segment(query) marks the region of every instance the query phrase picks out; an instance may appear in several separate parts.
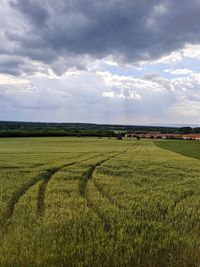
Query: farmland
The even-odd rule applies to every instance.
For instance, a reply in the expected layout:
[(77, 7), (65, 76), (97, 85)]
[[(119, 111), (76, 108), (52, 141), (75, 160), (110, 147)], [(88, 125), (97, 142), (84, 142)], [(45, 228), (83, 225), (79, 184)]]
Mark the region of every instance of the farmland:
[(155, 143), (158, 147), (170, 150), (181, 154), (186, 156), (195, 158), (200, 159), (200, 142), (185, 140), (186, 141), (181, 140), (177, 141), (173, 140), (163, 140), (161, 141), (156, 141)]
[[(169, 144), (165, 143), (155, 145), (153, 141), (119, 140), (104, 138), (67, 138), (63, 137), (49, 138), (22, 138), (0, 139), (0, 266), (138, 266), (150, 267), (165, 266), (199, 266), (200, 216), (200, 160), (172, 152)], [(190, 150), (191, 157), (193, 149)]]

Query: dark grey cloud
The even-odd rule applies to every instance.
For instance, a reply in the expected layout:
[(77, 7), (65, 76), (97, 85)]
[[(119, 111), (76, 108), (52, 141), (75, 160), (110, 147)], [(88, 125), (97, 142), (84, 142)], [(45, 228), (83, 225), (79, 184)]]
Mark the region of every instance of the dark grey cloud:
[(20, 58), (10, 57), (0, 57), (0, 73), (3, 73), (18, 76), (22, 74), (23, 64), (24, 66), (24, 60)]
[[(197, 0), (142, 0), (138, 1), (134, 0), (62, 0), (58, 1), (50, 0), (14, 0), (10, 2), (10, 7), (25, 25), (17, 31), (10, 28), (6, 29), (5, 33), (9, 41), (15, 43), (12, 53), (18, 55), (49, 64), (53, 66), (60, 58), (65, 58), (66, 67), (74, 66), (77, 67), (77, 60), (71, 60), (73, 58), (80, 57), (79, 65), (84, 68), (80, 63), (81, 57), (87, 55), (91, 57), (100, 59), (109, 55), (113, 55), (117, 61), (134, 64), (142, 60), (150, 60), (158, 58), (184, 46), (187, 43), (200, 43), (200, 32), (199, 28), (200, 20), (200, 2)], [(67, 58), (71, 59), (68, 65)]]
[(12, 8), (17, 10), (25, 15), (30, 21), (32, 23), (36, 25), (36, 27), (41, 27), (45, 22), (48, 17), (48, 13), (46, 9), (42, 6), (42, 3), (36, 1), (28, 0), (22, 0), (15, 2), (11, 1), (10, 4), (10, 5)]

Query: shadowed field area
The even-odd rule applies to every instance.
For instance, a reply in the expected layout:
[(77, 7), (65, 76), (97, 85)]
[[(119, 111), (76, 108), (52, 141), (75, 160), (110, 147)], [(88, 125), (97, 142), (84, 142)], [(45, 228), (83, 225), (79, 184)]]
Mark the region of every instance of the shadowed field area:
[[(170, 266), (198, 266), (199, 260), (200, 218), (200, 161), (158, 147), (151, 141), (124, 140), (89, 138), (28, 138), (16, 139), (0, 139), (0, 266), (127, 266), (147, 266), (151, 267)], [(167, 148), (166, 144), (171, 141), (161, 141), (155, 143), (162, 147)], [(195, 144), (199, 147), (196, 142), (192, 142), (191, 147)], [(185, 142), (181, 141), (184, 147)]]

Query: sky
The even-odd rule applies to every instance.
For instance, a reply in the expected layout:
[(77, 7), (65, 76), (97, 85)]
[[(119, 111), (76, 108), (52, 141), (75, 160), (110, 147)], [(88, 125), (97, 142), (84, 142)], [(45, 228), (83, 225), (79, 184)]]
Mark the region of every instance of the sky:
[(181, 124), (200, 125), (200, 0), (194, 0), (60, 0), (0, 0), (0, 120), (62, 122), (78, 122), (141, 125), (162, 125)]

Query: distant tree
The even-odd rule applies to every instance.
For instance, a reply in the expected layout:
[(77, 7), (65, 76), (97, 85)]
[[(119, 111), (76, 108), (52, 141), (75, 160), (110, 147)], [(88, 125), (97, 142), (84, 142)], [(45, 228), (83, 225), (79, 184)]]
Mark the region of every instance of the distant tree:
[(200, 133), (200, 127), (197, 127), (193, 129), (193, 133)]
[(118, 133), (116, 137), (117, 140), (122, 140), (122, 134), (120, 133)]
[(192, 128), (190, 127), (183, 127), (179, 129), (179, 132), (182, 134), (188, 134), (192, 133)]

